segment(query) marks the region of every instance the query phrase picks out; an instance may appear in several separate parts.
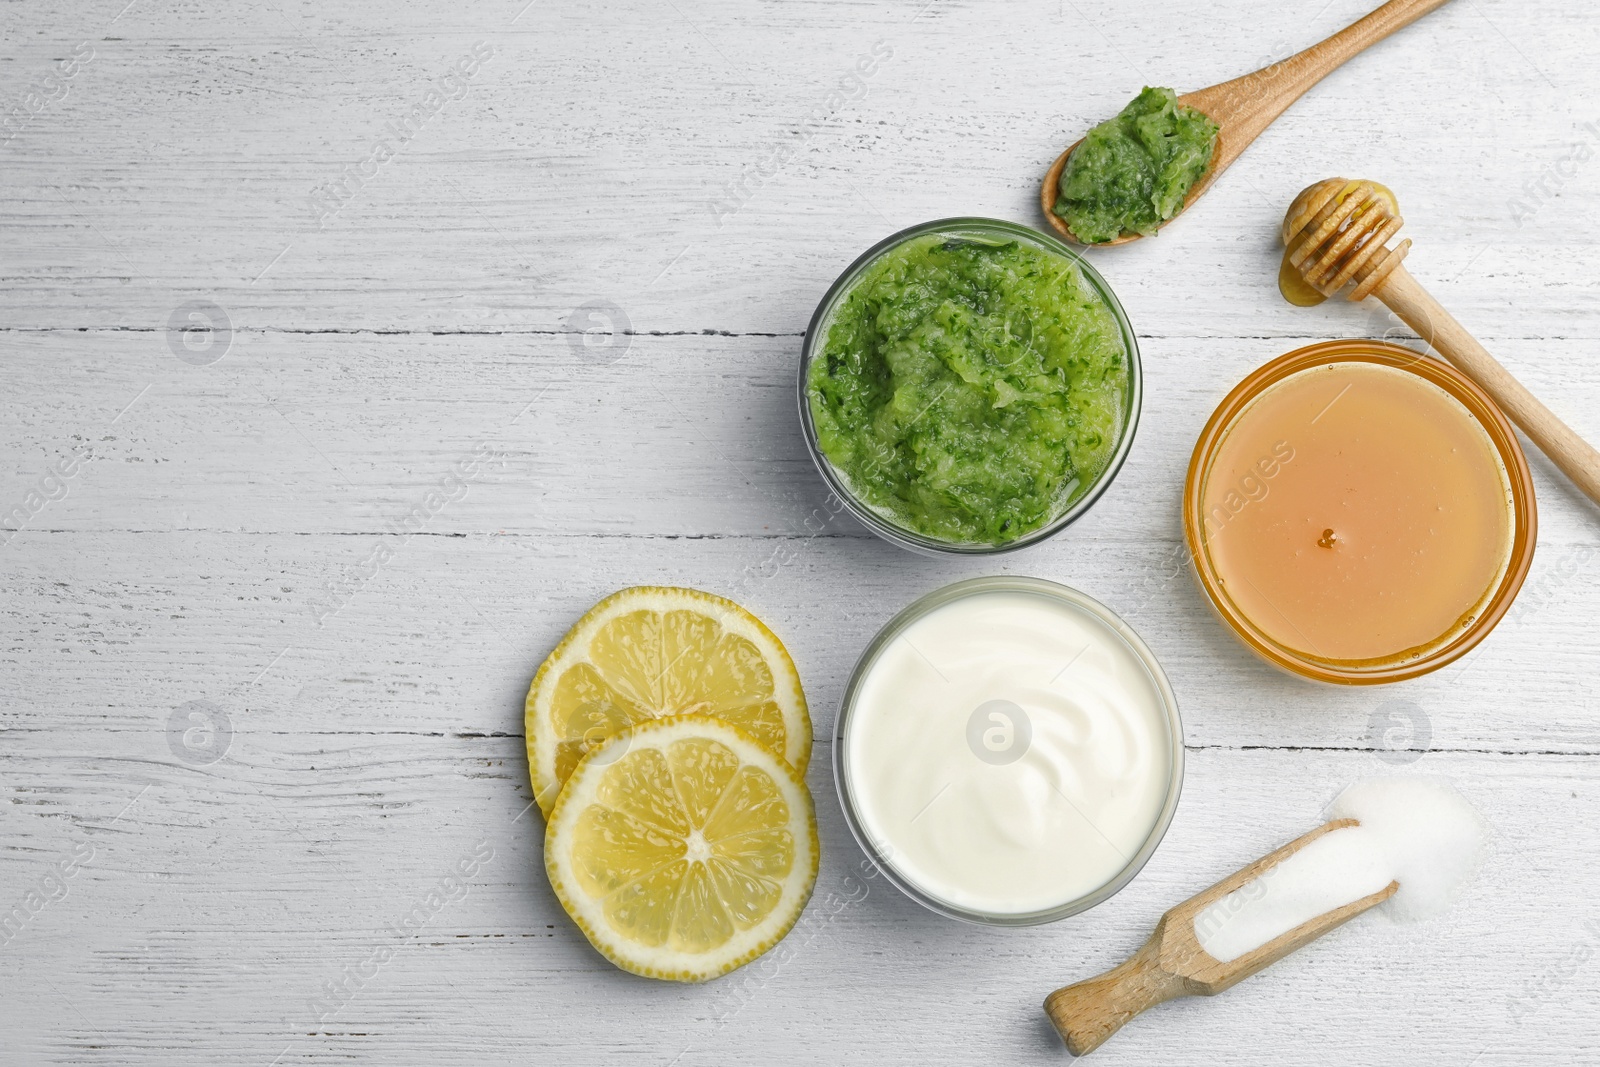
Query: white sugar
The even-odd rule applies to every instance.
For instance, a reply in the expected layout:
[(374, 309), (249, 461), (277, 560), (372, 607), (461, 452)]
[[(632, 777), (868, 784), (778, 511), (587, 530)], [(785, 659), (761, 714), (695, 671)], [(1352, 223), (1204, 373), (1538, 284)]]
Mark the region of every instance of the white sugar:
[(1445, 912), (1472, 876), (1482, 858), (1487, 827), (1473, 807), (1446, 780), (1420, 777), (1386, 777), (1357, 780), (1330, 807), (1328, 819), (1354, 818), (1361, 824), (1329, 832), (1257, 878), (1208, 907), (1195, 918), (1196, 935), (1204, 951), (1220, 961), (1229, 962), (1334, 909), (1362, 899), (1398, 880), (1400, 890), (1383, 905), (1397, 919), (1416, 921)]
[(1420, 777), (1365, 778), (1350, 785), (1331, 806), (1329, 818), (1355, 818), (1374, 835), (1394, 878), (1400, 882), (1401, 889), (1385, 906), (1394, 918), (1417, 921), (1445, 913), (1476, 872), (1484, 853), (1489, 828), (1480, 815), (1446, 779)]

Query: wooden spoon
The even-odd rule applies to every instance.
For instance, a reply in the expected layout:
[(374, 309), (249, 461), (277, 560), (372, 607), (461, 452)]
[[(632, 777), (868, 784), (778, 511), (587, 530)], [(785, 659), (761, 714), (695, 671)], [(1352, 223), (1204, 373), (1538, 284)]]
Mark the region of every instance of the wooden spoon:
[(1392, 196), (1375, 183), (1332, 178), (1303, 189), (1287, 212), (1281, 230), (1288, 265), (1315, 291), (1328, 298), (1353, 283), (1348, 299), (1356, 302), (1371, 294), (1391, 309), (1429, 345), (1479, 386), (1589, 498), (1600, 505), (1600, 453), (1555, 415), (1482, 346), (1401, 264), (1412, 243), (1408, 238), (1392, 249), (1385, 244), (1404, 225)]
[[(1178, 102), (1204, 113), (1220, 126), (1210, 166), (1188, 192), (1178, 214), (1188, 209), (1229, 165), (1287, 108), (1314, 85), (1353, 56), (1442, 5), (1449, 0), (1391, 0), (1358, 21), (1321, 42), (1282, 61), (1236, 79), (1178, 97)], [(1044, 177), (1040, 199), (1042, 210), (1052, 227), (1067, 240), (1084, 245), (1054, 211), (1060, 178), (1069, 155), (1083, 142), (1081, 138), (1059, 156)], [(1139, 238), (1141, 234), (1125, 232), (1113, 240), (1097, 244), (1101, 247), (1125, 244)]]
[(1377, 892), (1326, 913), (1233, 960), (1222, 963), (1203, 951), (1195, 931), (1195, 919), (1201, 912), (1330, 831), (1358, 824), (1356, 819), (1332, 820), (1251, 864), (1165, 913), (1148, 941), (1130, 959), (1104, 974), (1056, 990), (1044, 1001), (1044, 1009), (1074, 1057), (1084, 1055), (1100, 1046), (1129, 1020), (1150, 1007), (1181, 995), (1216, 995), (1395, 894), (1400, 884), (1395, 881)]

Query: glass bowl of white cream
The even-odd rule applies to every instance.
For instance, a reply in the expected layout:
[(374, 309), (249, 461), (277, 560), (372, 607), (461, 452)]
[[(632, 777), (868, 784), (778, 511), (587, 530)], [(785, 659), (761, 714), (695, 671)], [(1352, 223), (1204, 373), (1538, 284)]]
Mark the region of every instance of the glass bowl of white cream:
[(1101, 603), (1069, 587), (1033, 578), (996, 576), (958, 582), (919, 599), (889, 622), (866, 648), (848, 685), (834, 735), (834, 773), (845, 817), (857, 841), (891, 881), (912, 898), (940, 914), (976, 923), (1017, 927), (1053, 921), (1084, 911), (1115, 894), (1137, 874), (1162, 839), (1179, 799), (1183, 772), (1182, 728), (1173, 691), (1151, 651), (1130, 627)]

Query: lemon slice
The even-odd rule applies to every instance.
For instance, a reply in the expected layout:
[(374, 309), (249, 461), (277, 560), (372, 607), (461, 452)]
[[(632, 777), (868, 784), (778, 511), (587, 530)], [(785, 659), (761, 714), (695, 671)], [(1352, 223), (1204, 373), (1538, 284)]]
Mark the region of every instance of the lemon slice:
[(653, 719), (613, 736), (579, 763), (559, 797), (546, 828), (545, 857), (550, 881), (564, 908), (600, 952), (622, 969), (649, 977), (696, 983), (725, 974), (765, 953), (790, 930), (810, 896), (818, 870), (819, 848), (810, 792), (792, 767), (750, 736), (718, 719), (699, 714)]
[(810, 754), (811, 726), (797, 671), (779, 639), (755, 617), (732, 601), (692, 589), (636, 586), (606, 597), (579, 620), (536, 672), (525, 702), (525, 734), (535, 798), (548, 817), (562, 785), (584, 754), (624, 728), (658, 717), (687, 713), (708, 714), (736, 725), (803, 773)]

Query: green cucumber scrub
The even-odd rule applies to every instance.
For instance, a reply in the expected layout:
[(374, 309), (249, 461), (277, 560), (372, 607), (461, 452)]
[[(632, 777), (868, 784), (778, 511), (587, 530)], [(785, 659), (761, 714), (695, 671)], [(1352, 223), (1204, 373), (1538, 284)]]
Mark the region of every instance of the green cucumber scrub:
[(1178, 104), (1172, 89), (1147, 87), (1115, 117), (1093, 128), (1068, 158), (1060, 178), (1054, 213), (1062, 218), (1080, 241), (1091, 244), (1111, 241), (1125, 232), (1149, 235), (1181, 210), (1185, 196), (1210, 166), (1218, 130), (1217, 124), (1199, 111)]
[(1131, 361), (1116, 314), (1070, 258), (1015, 240), (934, 235), (917, 237), (889, 249), (867, 267), (836, 305), (807, 373), (806, 390), (818, 447), (858, 499), (890, 522), (926, 537), (952, 543), (1003, 544), (1047, 524), (1089, 490), (1111, 462), (1124, 429)]

